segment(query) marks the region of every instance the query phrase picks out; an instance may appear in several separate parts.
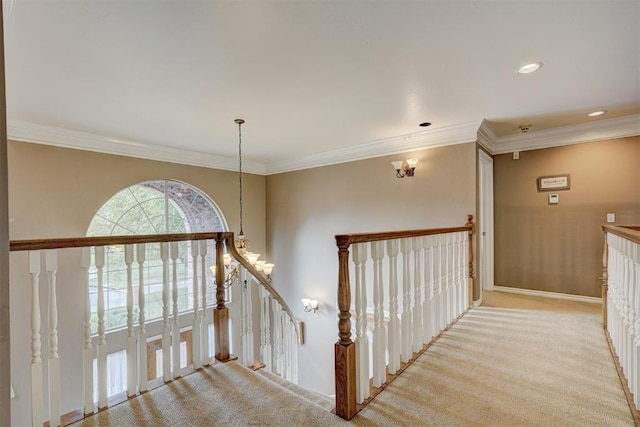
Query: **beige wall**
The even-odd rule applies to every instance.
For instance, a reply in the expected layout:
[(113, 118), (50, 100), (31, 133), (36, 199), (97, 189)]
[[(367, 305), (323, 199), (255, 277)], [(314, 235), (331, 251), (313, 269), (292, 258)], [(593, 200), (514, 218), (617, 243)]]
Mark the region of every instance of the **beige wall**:
[[(519, 160), (513, 160), (511, 153), (494, 157), (495, 215), (495, 285), (589, 296), (600, 296), (600, 281), (603, 238), (600, 225), (606, 222), (606, 212), (616, 213), (616, 224), (640, 224), (640, 136), (622, 139), (521, 152)], [(544, 192), (537, 192), (536, 178), (547, 175), (570, 174), (571, 190)], [(559, 193), (559, 205), (549, 205), (547, 200), (549, 193)]]
[[(307, 343), (299, 350), (300, 382), (302, 386), (328, 394), (333, 394), (333, 345), (337, 340), (337, 252), (334, 235), (344, 233), (365, 232), (461, 225), (466, 222), (466, 215), (475, 212), (476, 195), (475, 188), (475, 143), (426, 150), (275, 175), (267, 177), (267, 234), (270, 252), (276, 264), (274, 271), (274, 285), (290, 305), (296, 316), (305, 323)], [(414, 178), (397, 179), (389, 161), (410, 157), (421, 158)], [(317, 315), (303, 312), (300, 299), (307, 296), (317, 298), (321, 305)]]
[[(238, 181), (236, 172), (224, 171), (192, 166), (33, 144), (10, 141), (8, 149), (9, 161), (9, 214), (13, 221), (10, 226), (11, 239), (22, 239), (84, 236), (91, 219), (100, 207), (118, 191), (143, 181), (155, 179), (173, 179), (185, 182), (198, 188), (212, 198), (224, 215), (231, 231), (238, 231), (239, 225)], [(264, 251), (265, 231), (265, 176), (246, 174), (244, 178), (244, 230), (256, 251)]]

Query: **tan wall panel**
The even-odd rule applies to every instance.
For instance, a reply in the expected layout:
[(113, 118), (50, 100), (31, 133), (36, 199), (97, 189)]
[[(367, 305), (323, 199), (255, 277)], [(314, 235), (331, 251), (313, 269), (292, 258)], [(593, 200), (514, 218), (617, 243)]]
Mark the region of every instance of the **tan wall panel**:
[[(275, 175), (267, 177), (267, 230), (270, 249), (276, 263), (274, 271), (274, 285), (290, 305), (297, 316), (306, 323), (306, 344), (300, 348), (300, 384), (306, 387), (329, 394), (333, 393), (333, 375), (318, 375), (319, 372), (333, 372), (333, 345), (337, 340), (337, 252), (334, 235), (344, 233), (367, 232), (463, 225), (467, 214), (475, 212), (475, 164), (476, 152), (475, 143), (460, 145), (426, 150)], [(415, 177), (398, 179), (389, 161), (412, 157), (420, 158)], [(315, 315), (303, 312), (300, 300), (304, 297), (314, 297), (320, 301), (320, 311)]]
[[(616, 213), (616, 224), (640, 224), (640, 136), (622, 139), (521, 152), (519, 160), (513, 160), (511, 154), (497, 155), (494, 160), (495, 212), (495, 285), (589, 296), (600, 296), (601, 261), (603, 240), (600, 225), (606, 222), (606, 212)], [(536, 181), (537, 177), (570, 173), (571, 190), (538, 192)], [(548, 196), (551, 192), (559, 195), (559, 205), (548, 205)]]
[[(93, 216), (106, 201), (120, 190), (143, 181), (157, 179), (173, 179), (185, 182), (200, 189), (211, 197), (221, 210), (226, 219), (231, 231), (239, 231), (238, 177), (236, 172), (226, 171), (70, 149), (9, 141), (9, 212), (12, 219), (10, 230), (12, 239), (67, 237), (83, 236)], [(264, 251), (265, 221), (265, 176), (244, 174), (244, 230), (257, 251)]]

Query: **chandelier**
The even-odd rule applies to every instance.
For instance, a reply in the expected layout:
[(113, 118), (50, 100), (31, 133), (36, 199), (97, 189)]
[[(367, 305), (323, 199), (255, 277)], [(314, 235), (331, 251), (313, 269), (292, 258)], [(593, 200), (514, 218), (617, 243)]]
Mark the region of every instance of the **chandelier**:
[[(254, 266), (258, 272), (262, 272), (270, 283), (271, 281), (271, 274), (275, 264), (259, 260), (260, 254), (253, 253), (249, 251), (249, 242), (244, 233), (243, 226), (243, 182), (242, 159), (242, 125), (246, 122), (242, 119), (235, 119), (234, 121), (238, 126), (238, 150), (239, 166), (238, 170), (239, 192), (239, 210), (240, 230), (238, 237), (235, 241), (236, 248), (240, 254), (248, 260), (250, 264)], [(235, 283), (240, 283), (239, 264), (233, 260), (229, 254), (224, 254), (224, 261), (225, 272), (224, 287), (228, 288)], [(216, 266), (210, 267), (215, 279), (216, 271)]]

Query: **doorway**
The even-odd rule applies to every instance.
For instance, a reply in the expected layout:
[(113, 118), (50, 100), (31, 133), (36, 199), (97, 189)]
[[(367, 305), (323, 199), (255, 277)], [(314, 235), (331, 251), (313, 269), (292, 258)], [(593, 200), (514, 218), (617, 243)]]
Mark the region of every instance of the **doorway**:
[(494, 288), (494, 211), (493, 178), (493, 158), (482, 150), (478, 150), (479, 152), (478, 160), (479, 174), (479, 223), (478, 221), (479, 251), (478, 278), (480, 281), (480, 302), (482, 299), (482, 290), (492, 291)]

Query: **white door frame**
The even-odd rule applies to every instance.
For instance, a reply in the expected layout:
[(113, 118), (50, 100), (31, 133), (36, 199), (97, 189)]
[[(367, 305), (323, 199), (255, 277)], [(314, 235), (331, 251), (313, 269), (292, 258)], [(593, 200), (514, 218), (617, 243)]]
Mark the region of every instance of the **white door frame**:
[(480, 281), (480, 298), (482, 298), (482, 290), (492, 291), (494, 288), (494, 205), (493, 182), (493, 158), (481, 149), (479, 149), (478, 163), (479, 175), (479, 228), (478, 232), (479, 242), (479, 250), (478, 277)]

